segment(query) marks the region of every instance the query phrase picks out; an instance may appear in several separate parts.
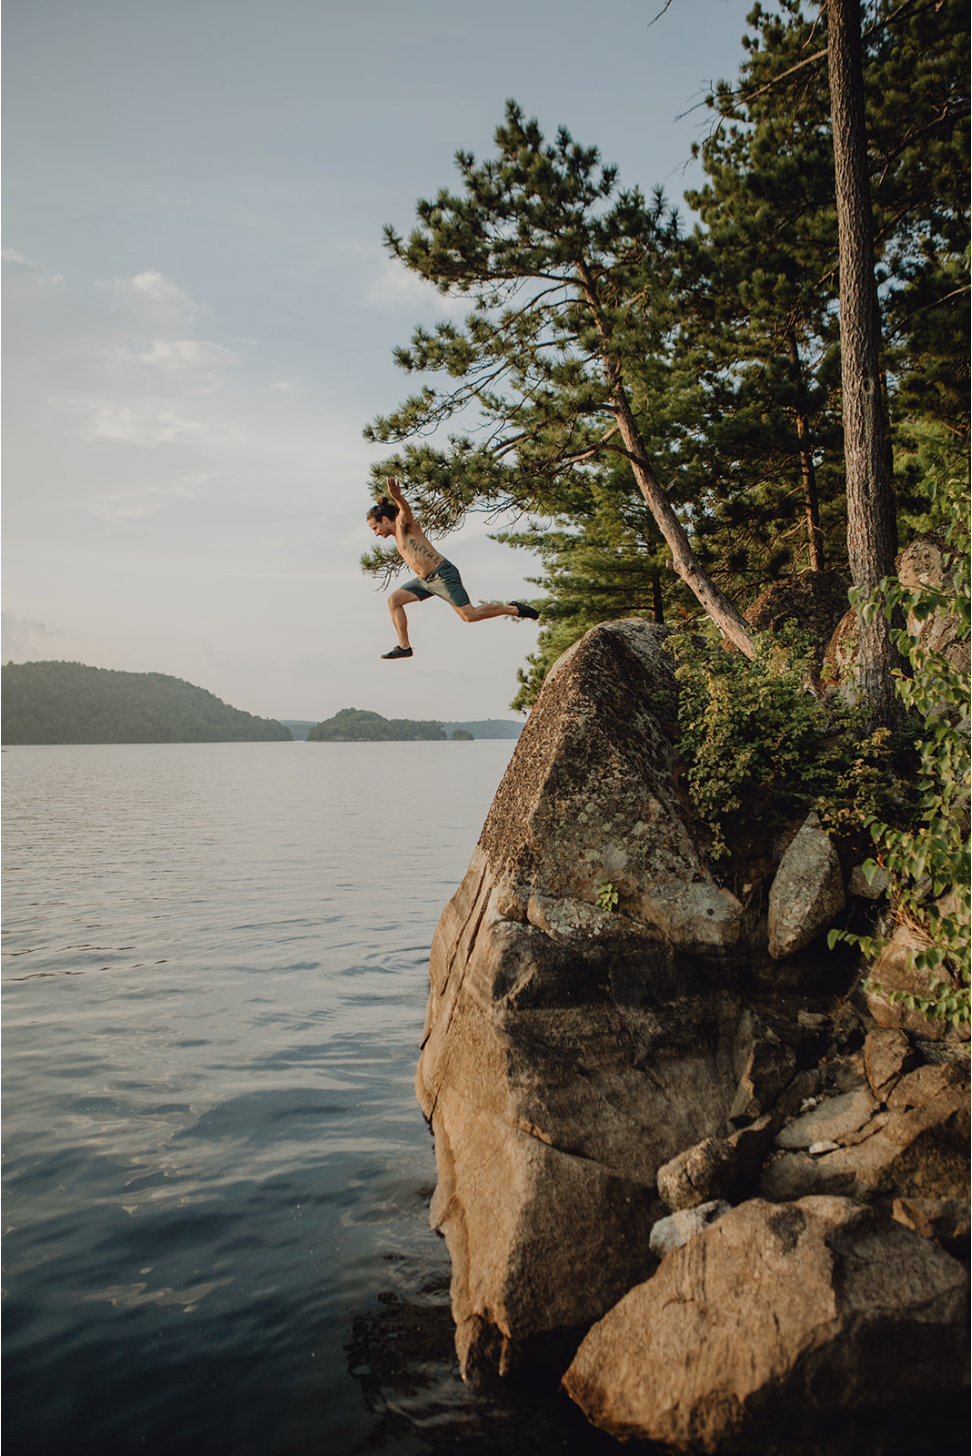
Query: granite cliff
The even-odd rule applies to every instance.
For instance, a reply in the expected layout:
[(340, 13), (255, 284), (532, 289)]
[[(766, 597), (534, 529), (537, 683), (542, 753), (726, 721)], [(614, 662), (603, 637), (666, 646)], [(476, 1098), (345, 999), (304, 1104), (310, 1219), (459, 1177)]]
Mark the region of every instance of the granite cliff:
[[(550, 673), (498, 791), (464, 881), (442, 915), (431, 952), (429, 1008), (415, 1087), (435, 1137), (438, 1177), (431, 1218), (449, 1242), (457, 1349), (464, 1374), (552, 1375), (605, 1430), (686, 1450), (769, 1450), (785, 1410), (801, 1410), (779, 1449), (912, 1450), (929, 1410), (952, 1417), (967, 1370), (968, 1064), (957, 1039), (863, 996), (853, 953), (827, 950), (826, 930), (858, 891), (815, 818), (768, 831), (728, 886), (713, 877), (680, 785), (675, 739), (676, 686), (662, 626), (631, 620), (594, 628)], [(618, 893), (611, 908), (598, 893), (606, 880)]]

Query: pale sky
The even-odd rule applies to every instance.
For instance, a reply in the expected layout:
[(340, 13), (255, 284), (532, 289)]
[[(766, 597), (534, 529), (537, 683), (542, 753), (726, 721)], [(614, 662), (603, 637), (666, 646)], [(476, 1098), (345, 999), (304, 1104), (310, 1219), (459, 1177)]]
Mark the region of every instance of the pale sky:
[[(395, 641), (383, 595), (357, 564), (374, 540), (364, 524), (369, 465), (391, 452), (363, 441), (362, 427), (415, 387), (392, 363), (392, 349), (444, 313), (440, 296), (390, 262), (382, 249), (382, 225), (410, 230), (417, 199), (456, 185), (455, 150), (488, 156), (509, 96), (552, 137), (560, 124), (619, 168), (621, 185), (663, 186), (673, 202), (702, 177), (688, 159), (709, 115), (698, 104), (716, 78), (736, 76), (750, 0), (677, 0), (652, 27), (661, 0), (490, 0), (21, 0), (4, 4), (4, 662), (60, 658), (100, 667), (174, 674), (256, 715), (319, 720), (351, 705), (398, 717), (456, 720), (509, 716), (517, 670), (536, 643), (537, 625), (497, 620), (468, 626), (438, 600), (411, 609), (413, 660), (381, 662)], [(533, 558), (487, 540), (487, 522), (474, 520), (446, 544), (474, 601), (535, 596)]]

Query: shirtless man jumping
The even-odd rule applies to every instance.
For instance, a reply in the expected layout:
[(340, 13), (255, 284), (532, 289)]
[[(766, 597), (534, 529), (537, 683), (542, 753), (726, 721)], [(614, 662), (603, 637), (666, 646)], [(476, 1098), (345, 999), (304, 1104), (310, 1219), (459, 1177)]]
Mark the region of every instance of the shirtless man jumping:
[(398, 637), (398, 646), (381, 657), (388, 660), (412, 657), (413, 651), (409, 643), (405, 606), (437, 596), (450, 604), (464, 622), (476, 622), (503, 615), (537, 620), (539, 614), (527, 604), (516, 602), (475, 607), (471, 604), (456, 567), (446, 560), (430, 543), (416, 522), (396, 480), (389, 478), (388, 487), (391, 499), (382, 496), (366, 515), (367, 522), (376, 536), (383, 539), (393, 537), (399, 553), (416, 574), (406, 585), (392, 592), (387, 602)]

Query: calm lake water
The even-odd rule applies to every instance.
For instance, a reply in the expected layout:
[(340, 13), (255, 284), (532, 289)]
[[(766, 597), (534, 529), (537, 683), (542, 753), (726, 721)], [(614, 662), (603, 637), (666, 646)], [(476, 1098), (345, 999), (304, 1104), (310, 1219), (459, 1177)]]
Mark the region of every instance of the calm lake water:
[(435, 1151), (411, 1089), (426, 1004), (428, 951), (439, 913), (461, 879), (514, 743), (67, 746), (5, 749), (3, 938), (4, 1430), (11, 1454), (228, 1452), (235, 1456), (360, 1452), (615, 1450), (559, 1395), (478, 1392), (459, 1381), (453, 1352), (446, 1246), (428, 1227)]

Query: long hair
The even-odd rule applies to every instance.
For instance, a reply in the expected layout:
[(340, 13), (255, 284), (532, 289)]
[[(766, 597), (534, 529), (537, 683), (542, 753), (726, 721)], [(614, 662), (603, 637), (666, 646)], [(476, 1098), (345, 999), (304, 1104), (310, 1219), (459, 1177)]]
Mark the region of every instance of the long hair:
[(399, 506), (382, 494), (377, 500), (375, 505), (367, 512), (366, 521), (377, 521), (384, 519), (395, 520), (399, 513)]

